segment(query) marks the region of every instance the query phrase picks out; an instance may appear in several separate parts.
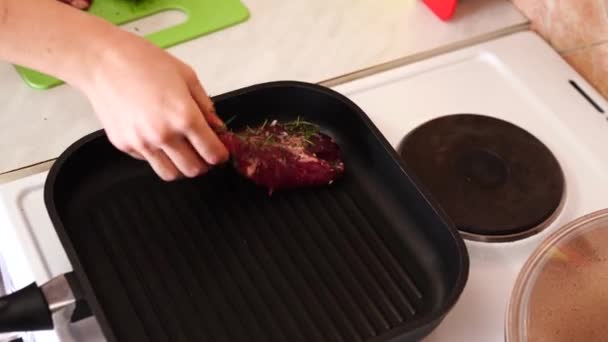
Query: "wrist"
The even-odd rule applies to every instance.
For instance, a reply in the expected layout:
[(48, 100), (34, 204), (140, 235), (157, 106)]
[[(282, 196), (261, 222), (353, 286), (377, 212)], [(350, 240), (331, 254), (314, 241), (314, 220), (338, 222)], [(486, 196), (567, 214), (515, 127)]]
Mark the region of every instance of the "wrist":
[(94, 84), (110, 63), (116, 62), (120, 47), (124, 45), (123, 41), (128, 40), (130, 34), (118, 27), (101, 19), (96, 18), (96, 22), (88, 28), (86, 33), (80, 35), (81, 38), (77, 44), (68, 62), (67, 71), (63, 78), (65, 82), (70, 84), (82, 91)]

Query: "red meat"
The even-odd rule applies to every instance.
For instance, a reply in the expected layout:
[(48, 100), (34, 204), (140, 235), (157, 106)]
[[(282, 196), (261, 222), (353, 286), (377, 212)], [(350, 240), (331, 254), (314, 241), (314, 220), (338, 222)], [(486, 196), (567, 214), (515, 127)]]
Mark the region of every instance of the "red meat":
[(279, 189), (285, 189), (332, 184), (344, 171), (344, 164), (341, 159), (339, 147), (333, 139), (325, 134), (321, 133), (318, 126), (298, 119), (294, 122), (279, 124), (275, 121), (270, 124), (264, 124), (256, 128), (250, 128), (237, 132), (225, 132), (218, 135), (230, 152), (232, 161), (238, 172), (255, 183), (268, 188), (270, 193)]

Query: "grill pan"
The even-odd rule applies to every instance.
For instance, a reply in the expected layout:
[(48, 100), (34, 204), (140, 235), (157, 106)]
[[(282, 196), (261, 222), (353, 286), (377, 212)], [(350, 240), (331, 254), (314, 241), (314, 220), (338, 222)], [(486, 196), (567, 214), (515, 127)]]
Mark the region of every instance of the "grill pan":
[(292, 120), (299, 117), (318, 124), (341, 145), (346, 168), (345, 176), (330, 186), (277, 192), (271, 195), (238, 175), (230, 166), (217, 167), (199, 178), (167, 183), (160, 181), (146, 163), (125, 156), (110, 144), (103, 130), (87, 136), (68, 148), (53, 166), (45, 184), (45, 203), (52, 221), (75, 271), (39, 287), (35, 284), (0, 300), (0, 331), (50, 329), (49, 313), (58, 308), (57, 284), (65, 283), (68, 290), (59, 298), (72, 297), (86, 301), (108, 341), (417, 341), (431, 332), (456, 302), (468, 278), (468, 253), (457, 231), (407, 171), (406, 166), (361, 109), (345, 97), (321, 86), (297, 82), (271, 82), (242, 89), (213, 98), (218, 112), (225, 119), (235, 116), (231, 128), (257, 125), (267, 119)]

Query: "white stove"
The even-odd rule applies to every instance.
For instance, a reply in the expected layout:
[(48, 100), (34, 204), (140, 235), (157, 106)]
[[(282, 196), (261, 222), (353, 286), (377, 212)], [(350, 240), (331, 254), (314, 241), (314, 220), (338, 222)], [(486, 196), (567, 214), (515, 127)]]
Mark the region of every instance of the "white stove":
[[(585, 214), (608, 206), (608, 155), (604, 152), (608, 145), (608, 118), (602, 111), (608, 109), (608, 103), (595, 91), (539, 37), (530, 32), (522, 32), (503, 38), (374, 75), (335, 87), (363, 109), (395, 148), (407, 133), (429, 120), (450, 114), (467, 113), (487, 115), (505, 120), (526, 130), (542, 141), (556, 157), (564, 173), (566, 187), (563, 204), (549, 226), (538, 234), (513, 242), (490, 243), (466, 241), (470, 257), (470, 273), (468, 282), (458, 302), (438, 328), (425, 341), (503, 342), (505, 311), (516, 276), (526, 259), (543, 238), (566, 223)], [(43, 203), (43, 186), (46, 176), (45, 172), (0, 187), (0, 253), (5, 261), (10, 288), (20, 288), (34, 281), (41, 283), (61, 273), (69, 272), (71, 267), (55, 233)], [(61, 334), (63, 340), (102, 340), (91, 319)], [(58, 341), (56, 332), (32, 334), (36, 341)]]

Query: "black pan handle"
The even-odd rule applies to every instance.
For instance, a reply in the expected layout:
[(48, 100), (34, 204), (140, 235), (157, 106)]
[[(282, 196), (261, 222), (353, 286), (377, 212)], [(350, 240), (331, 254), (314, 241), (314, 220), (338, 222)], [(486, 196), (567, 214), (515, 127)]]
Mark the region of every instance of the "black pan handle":
[(53, 328), (53, 323), (50, 309), (47, 301), (41, 288), (39, 288), (35, 282), (28, 286), (6, 296), (0, 298), (0, 333), (42, 330), (48, 330)]
[(53, 329), (53, 313), (72, 307), (77, 306), (78, 301), (76, 295), (80, 296), (81, 292), (73, 273), (69, 273), (55, 277), (39, 287), (34, 283), (11, 294), (0, 298), (0, 333), (45, 330)]

